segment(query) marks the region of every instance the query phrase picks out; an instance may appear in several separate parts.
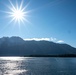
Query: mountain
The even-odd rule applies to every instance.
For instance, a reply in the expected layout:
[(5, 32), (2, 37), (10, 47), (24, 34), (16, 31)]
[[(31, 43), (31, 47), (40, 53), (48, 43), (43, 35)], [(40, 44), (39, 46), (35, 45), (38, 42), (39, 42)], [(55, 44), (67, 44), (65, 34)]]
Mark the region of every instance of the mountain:
[(30, 55), (28, 56), (33, 55), (57, 55), (72, 54), (76, 54), (76, 48), (73, 47), (67, 44), (62, 44), (56, 43), (49, 41), (34, 41), (36, 40), (28, 41), (24, 41), (22, 38), (18, 37), (9, 37), (11, 38), (7, 37), (2, 37), (4, 38), (0, 38), (0, 56), (25, 56)]

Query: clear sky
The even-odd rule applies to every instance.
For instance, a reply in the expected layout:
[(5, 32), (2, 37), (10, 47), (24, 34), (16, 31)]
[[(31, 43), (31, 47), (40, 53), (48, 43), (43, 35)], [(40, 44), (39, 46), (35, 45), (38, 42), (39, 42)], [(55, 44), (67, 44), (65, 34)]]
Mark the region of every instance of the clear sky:
[[(7, 36), (11, 37), (12, 36), (19, 36), (23, 38), (55, 38), (59, 40), (62, 40), (67, 43), (75, 47), (76, 47), (76, 0), (24, 0), (23, 5), (24, 8), (26, 5), (26, 10), (25, 8), (24, 12), (28, 11), (26, 15), (28, 16), (23, 17), (28, 21), (24, 21), (24, 23), (21, 22), (19, 25), (19, 23), (15, 23), (15, 21), (14, 19), (11, 23), (12, 17), (8, 17), (10, 16), (10, 14), (5, 12), (9, 12), (11, 11), (10, 8), (12, 9), (12, 5), (10, 4), (12, 3), (15, 7), (16, 5), (16, 1), (19, 7), (22, 0), (5, 0), (0, 0), (0, 37)], [(12, 2), (10, 3), (10, 1)]]

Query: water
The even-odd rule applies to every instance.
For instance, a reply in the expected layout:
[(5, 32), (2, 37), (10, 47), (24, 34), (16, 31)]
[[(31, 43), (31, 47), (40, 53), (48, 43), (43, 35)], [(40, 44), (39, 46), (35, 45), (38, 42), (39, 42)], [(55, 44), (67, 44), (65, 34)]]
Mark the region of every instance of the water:
[(0, 75), (76, 75), (76, 58), (55, 58), (47, 57), (43, 57), (37, 58), (39, 57), (35, 58), (37, 57), (0, 57)]

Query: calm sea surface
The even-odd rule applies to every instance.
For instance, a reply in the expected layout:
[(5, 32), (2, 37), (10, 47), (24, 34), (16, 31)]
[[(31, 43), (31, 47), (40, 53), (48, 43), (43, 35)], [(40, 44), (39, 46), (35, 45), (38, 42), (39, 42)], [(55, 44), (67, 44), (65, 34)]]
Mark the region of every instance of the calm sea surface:
[(0, 75), (76, 75), (76, 58), (58, 58), (44, 57), (0, 57)]

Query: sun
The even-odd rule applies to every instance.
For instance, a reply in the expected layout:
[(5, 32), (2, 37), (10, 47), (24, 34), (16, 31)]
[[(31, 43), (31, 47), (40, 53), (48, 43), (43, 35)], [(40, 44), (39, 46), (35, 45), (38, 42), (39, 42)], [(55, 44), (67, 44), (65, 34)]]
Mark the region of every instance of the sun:
[(13, 19), (20, 20), (24, 18), (24, 13), (20, 10), (15, 10), (12, 14), (12, 16), (15, 18)]
[(26, 17), (24, 16), (26, 16), (25, 12), (24, 12), (20, 9), (17, 9), (13, 10), (10, 14), (10, 18), (11, 16), (13, 21), (14, 20), (17, 22), (21, 22), (22, 21), (23, 22), (24, 21)]
[(23, 0), (21, 2), (19, 6), (18, 2), (16, 2), (16, 6), (10, 1), (12, 0), (9, 0), (11, 6), (9, 6), (7, 7), (11, 10), (10, 11), (5, 13), (8, 13), (9, 16), (7, 16), (12, 18), (10, 22), (11, 22), (15, 21), (13, 22), (18, 23), (20, 24), (21, 22), (24, 23), (25, 21), (28, 22), (30, 22), (25, 18), (29, 15), (26, 15), (30, 12), (26, 11), (26, 9), (28, 5), (28, 3), (24, 8), (23, 5)]

